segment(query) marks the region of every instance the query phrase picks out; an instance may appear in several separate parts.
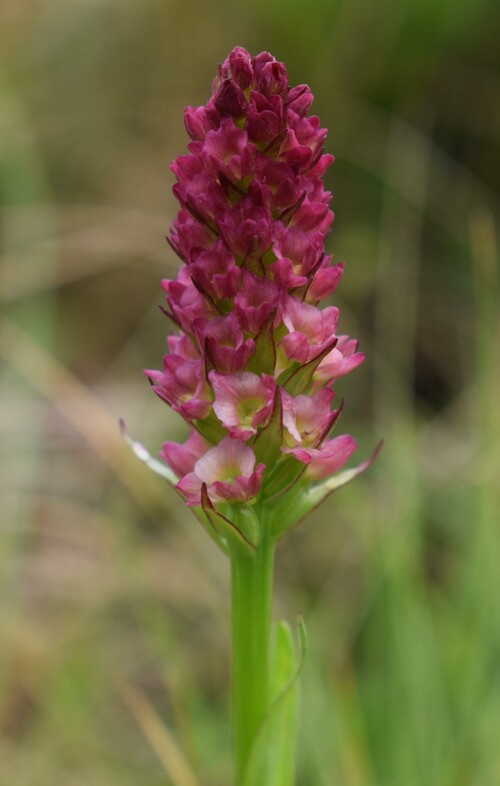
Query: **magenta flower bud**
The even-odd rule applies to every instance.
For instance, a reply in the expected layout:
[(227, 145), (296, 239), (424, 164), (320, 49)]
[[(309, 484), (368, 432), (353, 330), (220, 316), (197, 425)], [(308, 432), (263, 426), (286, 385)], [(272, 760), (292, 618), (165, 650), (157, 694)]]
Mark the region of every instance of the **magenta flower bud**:
[(204, 172), (186, 185), (179, 183), (172, 188), (174, 194), (185, 210), (209, 229), (211, 229), (213, 218), (216, 212), (221, 209), (224, 199), (224, 193), (220, 183), (214, 183), (209, 175)]
[(184, 114), (184, 120), (186, 131), (193, 140), (203, 140), (207, 132), (213, 128), (214, 126), (206, 107), (186, 107)]
[(261, 256), (270, 246), (272, 234), (272, 216), (266, 208), (254, 205), (248, 196), (243, 198), (239, 204), (229, 209), (223, 214), (218, 216), (217, 225), (223, 237), (233, 254), (244, 259), (250, 256)]
[(200, 353), (189, 338), (184, 333), (180, 333), (176, 335), (167, 336), (167, 344), (170, 354), (179, 356), (187, 360), (200, 361)]
[(188, 260), (193, 248), (208, 248), (212, 245), (214, 238), (213, 233), (207, 225), (193, 218), (192, 213), (181, 209), (172, 228), (168, 241), (179, 257), (184, 261)]
[(236, 314), (231, 313), (226, 316), (215, 318), (211, 320), (195, 320), (193, 328), (199, 344), (205, 351), (207, 355), (207, 365), (213, 365), (217, 371), (230, 374), (244, 370), (250, 357), (254, 353), (255, 343), (251, 338), (246, 338), (241, 328)]
[(253, 90), (250, 96), (250, 103), (246, 125), (250, 139), (261, 144), (270, 143), (279, 133), (281, 128), (283, 117), (283, 101), (277, 96), (271, 96), (268, 98)]
[[(288, 494), (295, 494), (297, 512), (306, 509), (309, 490), (316, 501), (320, 481), (335, 488), (366, 468), (366, 463), (331, 482), (330, 476), (340, 470), (357, 445), (351, 436), (328, 437), (343, 405), (334, 411), (332, 382), (357, 366), (364, 360), (355, 340), (337, 334), (339, 311), (333, 304), (321, 309), (318, 304), (335, 291), (345, 268), (325, 252), (325, 238), (333, 220), (330, 191), (325, 190), (322, 178), (333, 157), (322, 152), (326, 134), (317, 117), (308, 114), (314, 97), (307, 85), (289, 86), (286, 67), (266, 51), (253, 58), (243, 47), (236, 47), (218, 69), (207, 104), (185, 109), (185, 125), (191, 140), (187, 153), (179, 156), (170, 166), (177, 180), (173, 191), (181, 206), (168, 241), (183, 263), (175, 281), (162, 281), (167, 303), (165, 312), (180, 332), (169, 336), (162, 371), (146, 371), (156, 394), (185, 419), (191, 429), (186, 443), (165, 442), (161, 452), (164, 474), (179, 479), (176, 487), (204, 523), (210, 522), (213, 536), (225, 548), (245, 517), (233, 512), (240, 506), (285, 504)], [(241, 533), (248, 547), (253, 539)]]
[(202, 361), (187, 360), (177, 355), (165, 355), (163, 372), (151, 370), (145, 372), (149, 379), (156, 394), (169, 404), (189, 422), (195, 419), (203, 419), (208, 416), (211, 408), (211, 397), (203, 373)]
[(173, 317), (184, 330), (189, 333), (195, 319), (209, 318), (210, 314), (210, 309), (208, 304), (193, 283), (186, 269), (181, 267), (177, 281), (171, 281), (166, 279), (161, 282), (163, 288), (166, 293), (167, 302), (170, 307)]
[(232, 77), (235, 81), (243, 90), (250, 86), (253, 80), (253, 71), (252, 58), (246, 50), (242, 47), (235, 47), (229, 55), (222, 67), (223, 73)]
[(308, 112), (313, 102), (313, 96), (308, 85), (299, 85), (289, 90), (287, 98), (287, 107), (292, 110), (298, 115), (303, 116)]
[(258, 334), (266, 321), (273, 313), (281, 321), (286, 291), (283, 287), (266, 278), (254, 274), (243, 268), (243, 282), (234, 300), (234, 309), (243, 328), (253, 335)]
[(225, 79), (221, 86), (215, 98), (214, 102), (221, 116), (229, 115), (235, 118), (243, 117), (247, 112), (248, 105), (243, 92), (236, 82), (230, 79)]
[[(257, 154), (255, 162), (255, 178), (249, 185), (249, 193), (261, 200), (263, 204), (271, 210), (273, 214), (279, 217), (287, 210), (298, 204), (305, 196), (308, 184), (296, 176), (293, 168), (282, 162), (270, 158), (264, 154)], [(277, 222), (275, 227), (276, 229), (282, 224)]]
[(254, 64), (254, 68), (256, 80), (256, 86), (258, 90), (265, 95), (282, 94), (286, 92), (288, 88), (288, 76), (284, 64), (276, 61), (273, 56), (266, 52), (257, 55), (255, 59)]
[[(208, 132), (203, 144), (192, 151), (198, 155), (209, 175), (213, 187), (217, 185), (216, 177), (221, 171), (234, 182), (240, 181), (250, 174), (253, 149), (249, 143), (247, 131), (236, 126), (232, 118), (226, 116), (221, 122), (220, 127), (216, 130)], [(220, 206), (225, 210), (226, 204)], [(190, 143), (194, 145), (198, 143)]]
[(217, 299), (226, 300), (235, 297), (240, 288), (241, 270), (236, 264), (233, 256), (224, 244), (219, 242), (207, 249), (193, 249), (189, 266), (189, 270), (193, 283), (202, 291)]
[(309, 231), (316, 230), (324, 235), (328, 231), (333, 220), (333, 213), (329, 210), (328, 205), (321, 203), (309, 203), (304, 202), (292, 217), (291, 224), (304, 231)]
[(277, 259), (271, 268), (278, 271), (277, 278), (285, 281), (290, 288), (301, 286), (307, 282), (307, 276), (321, 260), (324, 253), (323, 248), (323, 235), (319, 232), (306, 232), (296, 227), (286, 227), (280, 223), (275, 229), (274, 236), (273, 251)]

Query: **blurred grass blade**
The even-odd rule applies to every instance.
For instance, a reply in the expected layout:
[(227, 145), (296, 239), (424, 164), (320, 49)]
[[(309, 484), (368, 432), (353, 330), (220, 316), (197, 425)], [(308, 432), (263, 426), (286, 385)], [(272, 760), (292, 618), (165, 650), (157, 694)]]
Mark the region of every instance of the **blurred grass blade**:
[(156, 712), (151, 704), (141, 692), (130, 686), (123, 688), (123, 696), (125, 700), (151, 747), (157, 755), (174, 786), (199, 786), (199, 782), (173, 737)]
[(299, 614), (298, 625), (300, 652), (298, 663), (296, 657), (292, 631), (288, 623), (282, 621), (276, 624), (274, 629), (271, 665), (271, 688), (274, 699), (269, 711), (260, 728), (255, 741), (244, 782), (244, 786), (294, 786), (297, 714), (298, 708), (298, 678), (302, 668), (307, 648), (306, 632), (303, 618)]

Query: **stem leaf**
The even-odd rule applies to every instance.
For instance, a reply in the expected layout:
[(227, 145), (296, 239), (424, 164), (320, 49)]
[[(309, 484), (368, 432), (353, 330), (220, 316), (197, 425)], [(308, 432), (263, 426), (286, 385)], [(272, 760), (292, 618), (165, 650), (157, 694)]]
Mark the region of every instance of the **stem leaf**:
[(271, 665), (271, 690), (272, 702), (255, 739), (244, 781), (244, 786), (262, 786), (267, 783), (276, 786), (293, 786), (294, 782), (297, 715), (298, 711), (298, 678), (302, 669), (307, 649), (307, 638), (303, 617), (299, 614), (297, 623), (300, 652), (298, 660), (295, 651), (291, 627), (284, 620), (274, 626)]

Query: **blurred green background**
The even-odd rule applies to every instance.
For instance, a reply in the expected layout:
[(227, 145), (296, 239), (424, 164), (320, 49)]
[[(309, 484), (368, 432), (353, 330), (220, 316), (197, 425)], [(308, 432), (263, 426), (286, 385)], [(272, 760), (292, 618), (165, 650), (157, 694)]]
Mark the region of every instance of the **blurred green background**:
[(184, 437), (183, 425), (150, 391), (141, 369), (160, 364), (167, 324), (158, 309), (161, 277), (176, 275), (177, 261), (163, 239), (176, 212), (168, 163), (186, 148), (182, 107), (207, 101), (216, 66), (237, 43), (256, 53), (266, 48), (288, 65), (291, 83), (309, 82), (336, 162), (327, 175), (337, 217), (327, 248), (348, 264), (338, 295), (343, 330), (359, 337), (368, 361), (336, 389), (348, 399), (342, 429), (356, 435), (364, 458), (382, 436), (387, 441), (376, 468), (334, 497), (284, 542), (278, 552), (275, 614), (290, 619), (303, 610), (312, 640), (303, 679), (298, 785), (303, 786), (493, 786), (500, 783), (500, 350), (497, 224), (500, 212), (500, 7), (496, 0), (308, 0), (257, 0), (244, 4), (220, 0), (3, 0), (0, 9), (0, 362), (0, 585), (0, 786), (195, 786), (230, 786), (228, 570), (224, 559), (173, 493), (129, 456), (118, 435), (117, 419), (124, 416), (132, 434), (156, 453), (163, 440)]

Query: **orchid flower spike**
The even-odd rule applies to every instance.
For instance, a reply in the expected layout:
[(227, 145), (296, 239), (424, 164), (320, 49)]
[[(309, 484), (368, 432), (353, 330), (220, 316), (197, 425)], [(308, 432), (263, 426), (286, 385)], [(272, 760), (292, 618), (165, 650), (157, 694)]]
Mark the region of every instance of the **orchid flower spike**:
[(340, 312), (335, 306), (319, 307), (320, 302), (334, 293), (343, 273), (343, 264), (334, 264), (323, 246), (334, 217), (322, 178), (334, 157), (324, 151), (326, 132), (315, 115), (308, 114), (314, 97), (307, 85), (289, 86), (286, 67), (265, 51), (253, 58), (243, 47), (236, 47), (218, 69), (209, 100), (203, 106), (185, 108), (185, 127), (191, 139), (187, 152), (170, 165), (177, 181), (172, 190), (181, 206), (168, 241), (183, 263), (175, 280), (162, 282), (166, 300), (164, 310), (178, 332), (169, 338), (162, 369), (145, 371), (156, 394), (186, 420), (191, 432), (184, 445), (166, 441), (160, 455), (168, 477), (220, 546), (227, 551), (234, 547), (255, 548), (260, 534), (249, 511), (265, 514), (275, 540), (328, 494), (364, 470), (373, 458), (351, 471), (342, 469), (357, 446), (351, 435), (329, 436), (343, 406), (332, 409), (334, 380), (358, 367), (364, 360), (355, 340), (337, 333)]

